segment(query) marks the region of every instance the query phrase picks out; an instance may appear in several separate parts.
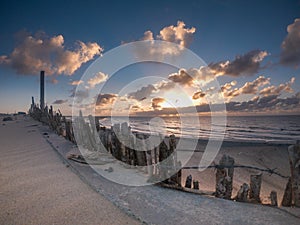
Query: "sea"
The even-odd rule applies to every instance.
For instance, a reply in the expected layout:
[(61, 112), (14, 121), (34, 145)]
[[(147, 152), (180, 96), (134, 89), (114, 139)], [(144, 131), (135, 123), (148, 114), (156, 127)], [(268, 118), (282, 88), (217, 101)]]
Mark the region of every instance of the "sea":
[(203, 139), (206, 140), (211, 138), (214, 139), (218, 139), (222, 138), (226, 141), (241, 142), (258, 142), (267, 143), (292, 144), (299, 140), (300, 140), (300, 115), (293, 115), (277, 116), (274, 115), (270, 116), (233, 116), (221, 117), (217, 116), (213, 118), (209, 116), (189, 117), (126, 117), (97, 117), (101, 126), (110, 127), (114, 124), (127, 122), (133, 131), (149, 134), (160, 133), (164, 135), (169, 135), (173, 134), (179, 137)]

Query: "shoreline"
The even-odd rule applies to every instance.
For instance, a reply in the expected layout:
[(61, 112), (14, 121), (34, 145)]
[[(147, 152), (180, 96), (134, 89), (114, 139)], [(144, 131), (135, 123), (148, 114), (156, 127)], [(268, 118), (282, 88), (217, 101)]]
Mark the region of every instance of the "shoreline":
[[(27, 128), (38, 130), (46, 141), (53, 146), (56, 151), (67, 163), (79, 177), (84, 177), (85, 182), (89, 184), (95, 190), (123, 210), (137, 218), (148, 223), (160, 224), (167, 219), (172, 222), (183, 223), (184, 218), (188, 215), (193, 218), (191, 224), (196, 224), (200, 221), (206, 221), (206, 224), (218, 223), (219, 213), (226, 216), (226, 212), (231, 211), (234, 215), (239, 217), (243, 214), (243, 219), (241, 218), (240, 222), (245, 223), (260, 224), (263, 220), (265, 224), (281, 224), (285, 221), (289, 221), (290, 224), (298, 224), (300, 220), (298, 216), (300, 216), (300, 209), (282, 207), (278, 208), (269, 207), (247, 203), (242, 203), (188, 193), (179, 192), (175, 190), (158, 187), (151, 185), (143, 187), (130, 187), (114, 183), (101, 176), (94, 171), (90, 165), (84, 165), (71, 161), (67, 159), (68, 154), (73, 152), (80, 153), (74, 144), (59, 136), (47, 126), (43, 125), (39, 122), (29, 118), (35, 126)], [(253, 160), (246, 155), (251, 153), (256, 145), (247, 146), (246, 144), (239, 145), (235, 145), (233, 152), (231, 143), (226, 143), (220, 151), (222, 153), (229, 151), (246, 160)], [(241, 183), (242, 179), (248, 180), (249, 176), (242, 171), (242, 176), (238, 176), (237, 183)], [(215, 175), (207, 175), (207, 184), (214, 183)], [(201, 173), (200, 189), (205, 189), (203, 185), (206, 181)], [(248, 148), (247, 154), (239, 154), (244, 149), (239, 149), (240, 145)], [(256, 220), (247, 216), (249, 212), (258, 216)], [(260, 144), (259, 146), (263, 148), (267, 146), (271, 147), (278, 147), (278, 145), (270, 145)], [(178, 201), (182, 203), (179, 209), (177, 206)], [(184, 211), (193, 207), (193, 211)], [(239, 175), (238, 169), (234, 175)], [(265, 151), (271, 152), (272, 148)], [(201, 152), (195, 152), (195, 154), (201, 154)], [(280, 147), (276, 152), (280, 152)], [(150, 215), (156, 215), (155, 218)], [(47, 133), (46, 136), (41, 134)], [(234, 156), (235, 160), (239, 159)], [(218, 155), (217, 159), (222, 155)], [(105, 165), (103, 168), (109, 167)], [(233, 195), (236, 195), (234, 190)]]

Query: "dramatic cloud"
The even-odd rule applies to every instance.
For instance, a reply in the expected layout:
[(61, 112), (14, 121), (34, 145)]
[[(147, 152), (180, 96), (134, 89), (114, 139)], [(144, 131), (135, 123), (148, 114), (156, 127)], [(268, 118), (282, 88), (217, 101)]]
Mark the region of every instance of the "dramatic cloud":
[[(156, 40), (160, 40), (164, 42), (150, 42), (150, 47), (149, 45), (142, 47), (136, 49), (137, 56), (141, 58), (146, 58), (150, 57), (159, 60), (163, 60), (164, 57), (167, 57), (179, 55), (183, 52), (184, 48), (188, 46), (192, 42), (193, 38), (193, 35), (197, 29), (193, 27), (191, 28), (185, 28), (185, 23), (181, 21), (177, 21), (177, 26), (172, 25), (165, 27), (159, 31), (159, 35), (156, 35)], [(149, 30), (144, 33), (144, 36), (139, 40), (153, 41), (155, 36), (152, 31)]]
[(270, 83), (270, 78), (266, 78), (263, 76), (259, 76), (258, 78), (251, 82), (247, 82), (240, 88), (230, 89), (237, 84), (235, 83), (237, 82), (226, 83), (225, 85), (221, 86), (221, 90), (223, 94), (223, 96), (227, 98), (231, 98), (236, 97), (242, 94), (257, 94), (259, 87), (260, 87), (264, 86)]
[(154, 84), (154, 85), (156, 89), (156, 90), (163, 91), (167, 91), (175, 87), (175, 83), (171, 81), (162, 81), (156, 84)]
[(119, 95), (107, 93), (105, 94), (100, 94), (97, 96), (96, 105), (97, 106), (105, 107), (109, 107), (109, 109), (116, 100), (118, 96)]
[(193, 99), (194, 100), (195, 100), (205, 97), (206, 94), (204, 92), (200, 91), (196, 92), (195, 92), (192, 97)]
[(98, 72), (96, 75), (88, 80), (88, 84), (89, 84), (91, 88), (94, 88), (96, 85), (106, 81), (108, 79), (108, 75), (101, 72)]
[(221, 91), (224, 92), (229, 90), (233, 88), (232, 87), (236, 85), (238, 83), (235, 81), (233, 81), (229, 83), (225, 83), (225, 84), (221, 86)]
[(291, 86), (295, 81), (295, 80), (294, 76), (290, 81), (285, 83), (286, 84), (280, 84), (279, 86), (275, 86), (273, 85), (265, 88), (260, 91), (260, 95), (266, 96), (275, 95), (279, 95), (284, 91), (290, 93), (294, 92)]
[(215, 75), (219, 76), (224, 75), (235, 76), (235, 77), (243, 75), (254, 75), (259, 71), (261, 62), (268, 54), (266, 51), (254, 50), (243, 55), (237, 56), (234, 61), (230, 62), (231, 61), (224, 61), (216, 63), (212, 63), (208, 65), (213, 71)]
[(64, 45), (64, 37), (61, 35), (51, 37), (47, 37), (44, 35), (37, 34), (34, 36), (28, 34), (22, 37), (22, 39), (14, 49), (10, 55), (6, 55), (0, 56), (0, 64), (9, 66), (15, 70), (18, 74), (29, 75), (38, 75), (41, 70), (44, 70), (47, 75), (56, 74), (72, 75), (83, 64), (93, 59), (96, 55), (100, 55), (103, 50), (97, 43), (85, 43), (78, 41), (74, 50), (67, 50)]
[(81, 84), (84, 82), (81, 80), (76, 80), (69, 83), (69, 84), (73, 86), (76, 86)]
[(181, 69), (176, 73), (170, 74), (167, 78), (175, 83), (176, 83), (187, 86), (197, 86), (202, 83), (203, 84), (208, 82), (214, 80), (216, 76), (213, 72), (209, 67), (200, 67), (199, 69), (193, 68), (187, 70), (185, 69)]
[(270, 83), (270, 78), (266, 78), (263, 76), (259, 76), (258, 78), (251, 82), (246, 82), (244, 86), (240, 88), (240, 92), (243, 94), (256, 94), (258, 92), (258, 88), (262, 86), (264, 86)]
[(64, 104), (65, 103), (69, 101), (67, 100), (56, 100), (51, 104)]
[(128, 94), (128, 98), (131, 98), (141, 101), (149, 97), (153, 92), (157, 90), (154, 86), (150, 84), (150, 85), (142, 87), (142, 88), (134, 92), (132, 92)]
[(194, 81), (193, 77), (189, 75), (185, 69), (181, 69), (177, 72), (179, 73), (174, 73), (169, 75), (168, 78), (170, 80), (174, 82), (174, 83), (178, 83), (182, 85), (186, 85), (190, 86), (192, 85)]
[(287, 31), (288, 33), (281, 45), (282, 50), (281, 55), (280, 62), (284, 65), (300, 67), (300, 20), (298, 17), (294, 22), (287, 27)]
[(196, 30), (197, 29), (193, 27), (189, 29), (187, 28), (185, 28), (185, 23), (182, 21), (178, 21), (177, 23), (177, 27), (172, 25), (164, 28), (160, 31), (160, 35), (158, 35), (158, 38), (162, 40), (171, 42), (176, 43), (182, 46), (186, 47), (192, 42), (193, 36)]
[[(256, 112), (263, 113), (269, 113), (270, 111), (274, 111), (284, 113), (284, 112), (291, 113), (298, 113), (300, 109), (300, 92), (299, 92), (293, 96), (286, 98), (280, 98), (276, 95), (272, 95), (259, 98), (258, 96), (248, 101), (238, 102), (234, 102), (234, 101), (226, 103), (226, 108), (227, 112), (231, 113), (253, 113), (251, 112), (258, 113)], [(135, 111), (135, 115), (144, 116), (153, 116), (170, 115), (174, 115), (178, 114), (177, 108), (162, 108), (159, 110), (155, 110), (140, 112), (142, 111), (136, 112)], [(195, 106), (184, 107), (180, 109), (180, 113), (194, 113), (195, 111), (199, 113), (207, 113), (211, 112), (210, 104), (203, 104)], [(215, 113), (223, 109), (223, 105), (214, 104)]]
[(163, 98), (158, 97), (154, 98), (151, 100), (152, 106), (153, 109), (156, 110), (160, 109), (161, 108), (161, 104), (165, 102), (165, 99)]

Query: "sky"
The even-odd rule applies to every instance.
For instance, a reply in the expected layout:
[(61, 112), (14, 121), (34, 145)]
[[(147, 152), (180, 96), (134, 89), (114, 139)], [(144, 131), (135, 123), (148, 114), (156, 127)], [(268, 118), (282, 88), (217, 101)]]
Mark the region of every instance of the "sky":
[[(32, 95), (39, 103), (39, 70), (46, 70), (46, 103), (61, 111), (66, 115), (70, 115), (74, 106), (83, 110), (95, 109), (97, 115), (109, 115), (114, 107), (119, 114), (150, 115), (174, 115), (181, 111), (188, 114), (193, 107), (199, 113), (207, 113), (211, 104), (217, 105), (224, 104), (228, 113), (236, 115), (259, 114), (300, 114), (300, 0), (256, 1), (215, 0), (209, 1), (37, 1), (4, 1), (0, 2), (0, 112), (5, 113), (28, 111)], [(138, 63), (124, 67), (113, 74), (109, 74), (104, 69), (100, 68), (88, 77), (83, 77), (86, 71), (113, 49), (124, 46), (132, 42), (142, 40), (150, 42), (154, 40), (171, 42), (177, 45), (174, 50), (171, 45), (165, 44), (155, 50), (165, 57), (171, 57), (183, 54), (185, 48), (189, 49), (201, 58), (204, 63), (195, 67), (185, 68), (176, 67), (157, 62)], [(147, 53), (151, 52), (149, 47)]]

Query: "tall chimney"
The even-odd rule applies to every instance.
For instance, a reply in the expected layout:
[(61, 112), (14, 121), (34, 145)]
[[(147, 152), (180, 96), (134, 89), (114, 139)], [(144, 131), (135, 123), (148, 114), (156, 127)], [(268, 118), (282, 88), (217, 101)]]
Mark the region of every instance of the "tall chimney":
[(45, 89), (44, 84), (44, 78), (45, 74), (44, 73), (46, 72), (42, 71), (40, 73), (40, 108), (43, 110), (45, 106), (44, 97), (44, 93)]

